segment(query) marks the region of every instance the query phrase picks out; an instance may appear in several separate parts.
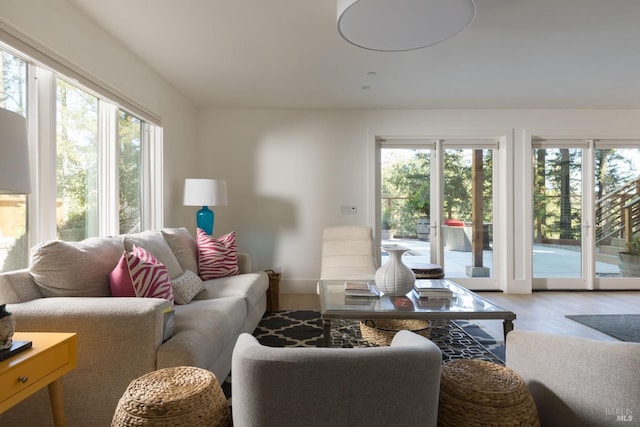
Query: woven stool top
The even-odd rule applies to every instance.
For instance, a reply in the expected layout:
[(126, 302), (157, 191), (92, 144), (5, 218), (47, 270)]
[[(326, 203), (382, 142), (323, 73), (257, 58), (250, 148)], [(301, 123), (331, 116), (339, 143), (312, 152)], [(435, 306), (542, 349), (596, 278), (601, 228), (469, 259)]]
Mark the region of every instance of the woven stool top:
[(459, 393), (460, 397), (470, 397), (476, 402), (486, 402), (494, 406), (508, 404), (513, 404), (514, 400), (522, 400), (517, 398), (522, 393), (528, 394), (528, 390), (524, 381), (520, 376), (510, 369), (495, 363), (473, 359), (462, 359), (450, 362), (444, 365), (442, 371), (442, 377)]
[(112, 425), (124, 426), (143, 425), (213, 425), (212, 420), (226, 420), (228, 426), (229, 417), (226, 399), (214, 374), (207, 370), (193, 367), (182, 366), (162, 369), (143, 375), (130, 383), (118, 404)]
[(472, 425), (498, 426), (507, 425), (520, 425), (535, 426), (539, 425), (535, 403), (523, 379), (514, 371), (506, 367), (490, 362), (474, 359), (461, 359), (446, 363), (442, 368), (438, 425), (443, 426), (456, 426), (466, 422)]
[(379, 319), (375, 320), (364, 320), (359, 323), (362, 336), (365, 340), (373, 344), (381, 346), (386, 346), (390, 345), (393, 338), (398, 331), (403, 330), (409, 330), (425, 337), (429, 339), (431, 323), (425, 320), (411, 319), (396, 320), (392, 319)]
[(189, 367), (178, 367), (158, 370), (144, 375), (135, 380), (128, 386), (127, 393), (130, 399), (144, 404), (147, 413), (154, 412), (156, 407), (163, 407), (163, 413), (171, 412), (171, 410), (185, 410), (189, 406), (196, 405), (206, 397), (206, 392), (217, 380), (211, 372), (201, 369)]

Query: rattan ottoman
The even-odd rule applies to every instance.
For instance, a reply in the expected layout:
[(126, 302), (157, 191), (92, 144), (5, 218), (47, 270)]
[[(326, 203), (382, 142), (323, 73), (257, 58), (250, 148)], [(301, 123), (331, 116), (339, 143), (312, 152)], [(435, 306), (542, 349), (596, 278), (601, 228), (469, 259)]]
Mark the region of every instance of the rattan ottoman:
[(540, 426), (534, 401), (523, 379), (512, 370), (503, 366), (486, 361), (471, 359), (461, 359), (446, 363), (442, 369), (438, 418), (438, 426)]
[(144, 375), (132, 381), (119, 401), (112, 422), (112, 427), (149, 426), (195, 427), (202, 426), (231, 426), (231, 419), (226, 398), (214, 374), (207, 370), (188, 366), (161, 369)]
[(403, 320), (392, 320), (380, 319), (378, 320), (364, 320), (359, 322), (360, 329), (362, 337), (370, 343), (379, 346), (389, 346), (395, 335), (401, 330), (407, 330), (423, 336), (429, 339), (431, 323), (425, 320), (415, 320), (411, 319)]

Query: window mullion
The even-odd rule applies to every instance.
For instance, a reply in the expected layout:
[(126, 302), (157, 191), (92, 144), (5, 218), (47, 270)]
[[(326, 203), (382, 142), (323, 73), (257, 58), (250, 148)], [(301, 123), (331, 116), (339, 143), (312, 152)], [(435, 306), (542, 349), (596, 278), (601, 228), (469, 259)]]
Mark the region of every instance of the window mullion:
[(162, 128), (143, 122), (142, 133), (142, 213), (142, 225), (143, 229), (157, 229), (163, 227), (163, 183)]
[(99, 151), (100, 155), (98, 181), (99, 206), (98, 210), (100, 219), (99, 224), (99, 234), (102, 236), (119, 234), (119, 180), (118, 167), (119, 163), (118, 136), (118, 107), (101, 99), (99, 102)]
[(37, 146), (35, 160), (36, 166), (32, 171), (32, 193), (30, 197), (30, 232), (31, 243), (39, 242), (56, 238), (56, 211), (58, 207), (57, 198), (56, 170), (57, 166), (56, 147), (56, 81), (54, 73), (43, 68), (29, 65), (30, 75), (34, 76), (35, 82), (30, 78), (30, 88), (29, 99), (29, 106), (37, 106), (37, 108), (29, 108), (30, 135), (36, 142), (31, 147)]

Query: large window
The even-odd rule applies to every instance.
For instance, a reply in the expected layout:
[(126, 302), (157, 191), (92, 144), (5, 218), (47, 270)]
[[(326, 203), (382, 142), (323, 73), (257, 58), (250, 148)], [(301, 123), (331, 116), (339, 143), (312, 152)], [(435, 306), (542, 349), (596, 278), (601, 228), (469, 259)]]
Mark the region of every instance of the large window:
[(32, 171), (32, 192), (30, 196), (0, 194), (0, 272), (26, 267), (28, 263), (28, 248), (41, 241), (56, 238), (75, 242), (90, 237), (134, 232), (162, 226), (162, 172), (161, 167), (162, 133), (160, 128), (132, 113), (108, 97), (44, 66), (14, 50), (0, 44), (0, 107), (23, 113), (28, 120)]
[[(26, 238), (27, 228), (27, 199), (26, 195), (0, 194), (0, 271), (6, 271), (25, 267), (27, 262), (27, 242)], [(0, 50), (0, 107), (12, 111), (26, 115), (27, 93), (27, 62), (8, 52)]]
[(98, 98), (58, 78), (56, 101), (57, 124), (56, 153), (57, 163), (56, 167), (57, 201), (56, 218), (58, 239), (71, 241), (77, 241), (99, 235), (98, 220), (98, 162), (99, 158), (98, 133)]
[(119, 228), (121, 233), (129, 233), (141, 231), (142, 213), (141, 189), (142, 171), (142, 148), (141, 144), (142, 130), (141, 120), (124, 111), (119, 111), (119, 118)]

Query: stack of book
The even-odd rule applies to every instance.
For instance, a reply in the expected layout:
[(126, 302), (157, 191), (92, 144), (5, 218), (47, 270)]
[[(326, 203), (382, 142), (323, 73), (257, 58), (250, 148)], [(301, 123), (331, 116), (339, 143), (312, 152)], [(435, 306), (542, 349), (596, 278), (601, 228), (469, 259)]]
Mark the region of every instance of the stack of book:
[(370, 283), (366, 282), (358, 282), (346, 281), (344, 287), (345, 295), (351, 297), (378, 297), (380, 294), (376, 287)]
[(414, 290), (419, 298), (438, 299), (452, 299), (455, 297), (452, 291), (447, 285), (447, 280), (416, 280)]

